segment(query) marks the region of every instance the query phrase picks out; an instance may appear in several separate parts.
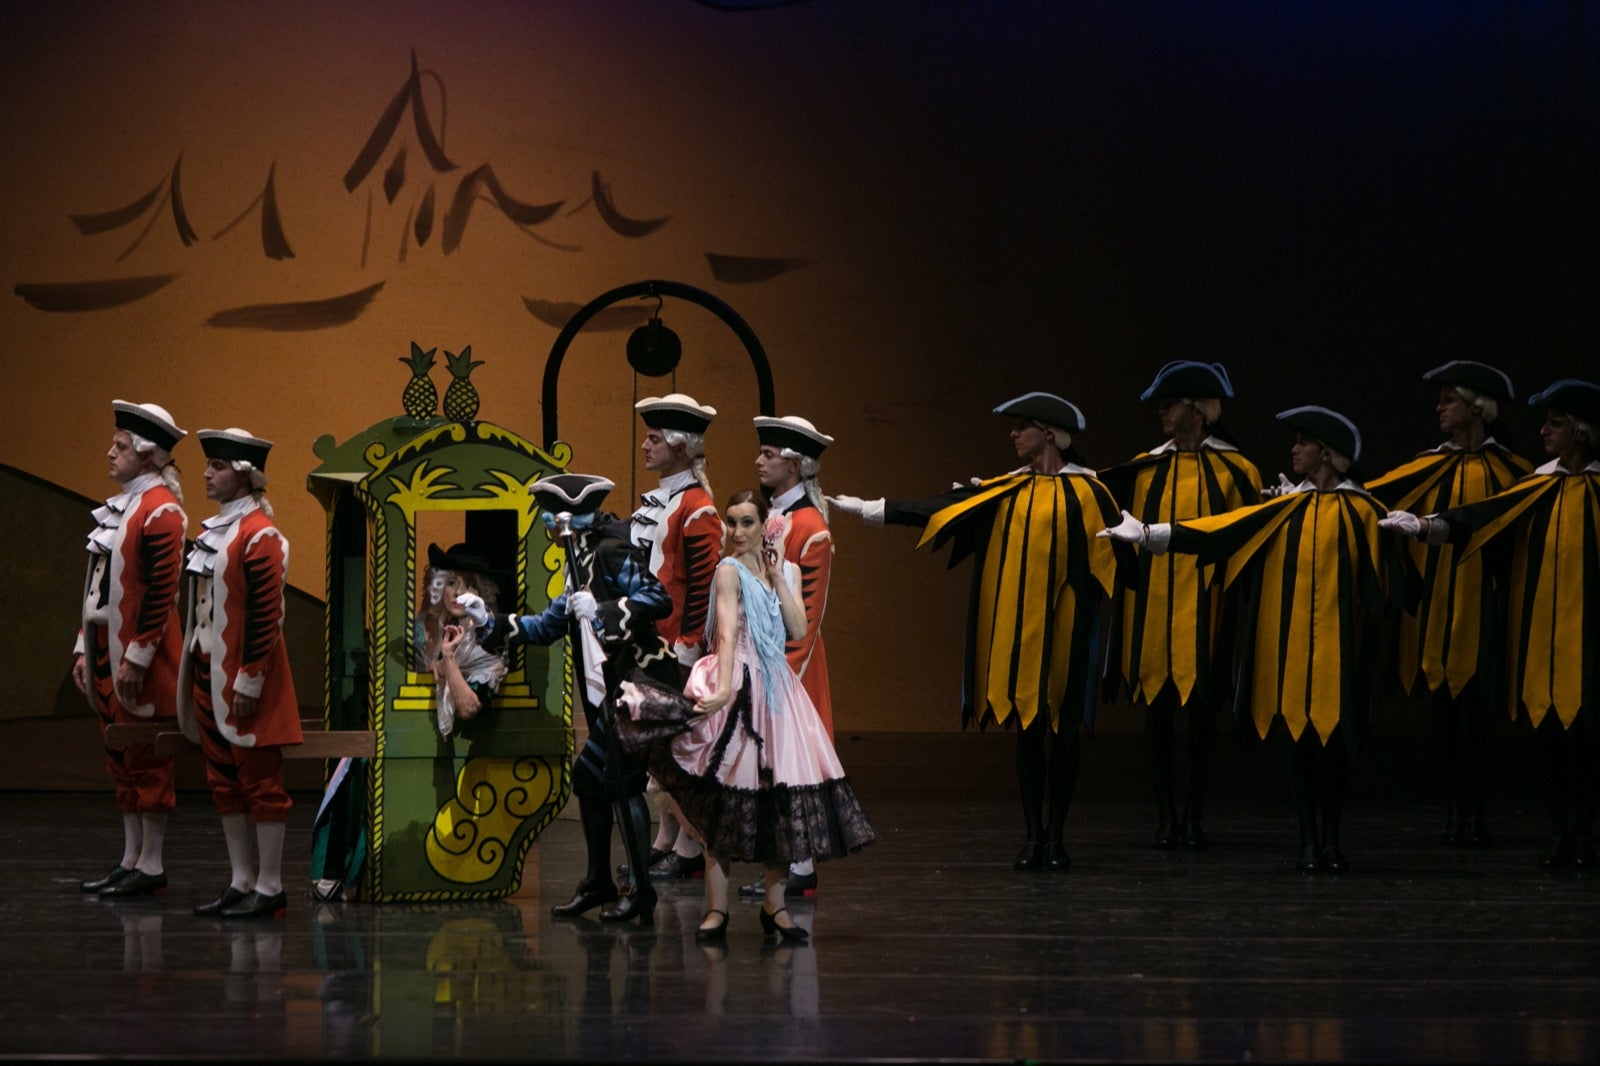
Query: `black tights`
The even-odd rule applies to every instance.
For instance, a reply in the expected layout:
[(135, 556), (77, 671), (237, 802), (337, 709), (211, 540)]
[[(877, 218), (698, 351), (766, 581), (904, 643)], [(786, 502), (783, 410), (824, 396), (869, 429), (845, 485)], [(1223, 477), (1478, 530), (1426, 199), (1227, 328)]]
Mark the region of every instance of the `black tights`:
[[(613, 884), (611, 870), (611, 835), (615, 820), (612, 803), (599, 795), (579, 795), (578, 800), (587, 853), (586, 883), (595, 890)], [(637, 884), (644, 875), (645, 844), (649, 831), (649, 814), (644, 795), (635, 794), (620, 802), (625, 823), (619, 827), (626, 858), (632, 868), (632, 874)]]
[(1300, 829), (1302, 848), (1337, 847), (1348, 778), (1349, 754), (1341, 727), (1335, 727), (1324, 745), (1313, 728), (1310, 724), (1291, 749), (1291, 781), (1293, 800)]
[(1474, 678), (1453, 698), (1443, 685), (1431, 695), (1432, 716), (1440, 777), (1446, 799), (1447, 831), (1453, 832), (1467, 819), (1483, 820), (1485, 812), (1485, 781), (1487, 774), (1487, 742), (1489, 710), (1480, 683)]
[(1163, 828), (1171, 828), (1181, 823), (1186, 826), (1198, 826), (1210, 769), (1216, 729), (1214, 716), (1203, 700), (1193, 699), (1189, 707), (1187, 740), (1188, 776), (1184, 805), (1180, 813), (1176, 803), (1176, 747), (1175, 725), (1179, 704), (1176, 692), (1169, 685), (1146, 708), (1146, 733), (1152, 761), (1153, 782), (1160, 824)]
[(1569, 728), (1563, 729), (1554, 712), (1549, 713), (1537, 731), (1545, 761), (1551, 839), (1568, 840), (1592, 839), (1595, 808), (1594, 795), (1595, 749), (1585, 708)]
[[(1081, 745), (1076, 722), (1057, 733), (1052, 732), (1047, 716), (1041, 713), (1028, 728), (1019, 731), (1016, 752), (1016, 762), (1027, 840), (1061, 842), (1081, 763)], [(1047, 795), (1049, 817), (1046, 837), (1045, 812)]]

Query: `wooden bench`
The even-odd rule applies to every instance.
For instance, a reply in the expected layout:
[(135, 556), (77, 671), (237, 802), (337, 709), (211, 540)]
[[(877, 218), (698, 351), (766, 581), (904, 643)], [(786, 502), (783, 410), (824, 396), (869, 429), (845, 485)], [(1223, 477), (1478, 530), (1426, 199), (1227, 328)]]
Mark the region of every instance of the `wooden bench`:
[[(376, 744), (375, 732), (368, 730), (327, 730), (320, 719), (301, 721), (304, 742), (298, 744), (282, 746), (284, 757), (295, 759), (317, 759), (350, 757), (371, 758), (375, 756)], [(106, 727), (105, 743), (116, 748), (151, 743), (158, 754), (169, 755), (198, 750), (198, 746), (189, 741), (171, 719), (157, 722), (114, 723)]]

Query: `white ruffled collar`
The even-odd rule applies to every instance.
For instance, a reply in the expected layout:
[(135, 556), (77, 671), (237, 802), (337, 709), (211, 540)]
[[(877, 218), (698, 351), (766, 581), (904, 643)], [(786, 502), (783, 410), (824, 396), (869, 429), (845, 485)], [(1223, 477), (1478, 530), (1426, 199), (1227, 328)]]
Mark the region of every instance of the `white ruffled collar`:
[(672, 498), (696, 482), (694, 469), (687, 469), (661, 479), (656, 489), (641, 495), (641, 510), (653, 508), (664, 508)]
[(110, 555), (117, 532), (125, 515), (136, 507), (139, 499), (145, 491), (163, 483), (159, 473), (151, 472), (139, 475), (123, 484), (123, 491), (107, 499), (104, 505), (95, 509), (92, 515), (96, 522), (96, 529), (89, 534), (87, 541), (87, 549), (94, 554)]
[[(1201, 442), (1200, 447), (1220, 451), (1237, 451), (1236, 447), (1230, 443), (1214, 436), (1208, 436)], [(1177, 450), (1177, 445), (1175, 439), (1171, 439), (1151, 450), (1150, 455), (1158, 455)]]
[[(1544, 475), (1568, 475), (1574, 473), (1562, 465), (1558, 459), (1552, 459), (1537, 468), (1534, 473)], [(1600, 473), (1600, 459), (1591, 462), (1578, 473)]]
[(203, 575), (210, 575), (214, 568), (216, 557), (231, 528), (244, 516), (259, 509), (259, 503), (253, 494), (247, 494), (223, 504), (218, 514), (204, 521), (202, 533), (196, 538), (187, 560), (185, 568), (187, 572)]

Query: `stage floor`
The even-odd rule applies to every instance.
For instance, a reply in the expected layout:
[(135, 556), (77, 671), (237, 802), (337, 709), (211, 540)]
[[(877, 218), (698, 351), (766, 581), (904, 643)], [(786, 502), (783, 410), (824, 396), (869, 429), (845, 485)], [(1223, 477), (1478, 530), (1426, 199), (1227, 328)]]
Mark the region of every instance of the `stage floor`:
[(1277, 753), (1224, 745), (1208, 823), (1213, 845), (1207, 853), (1157, 852), (1147, 846), (1153, 823), (1137, 738), (1112, 738), (1090, 750), (1067, 841), (1075, 864), (1070, 875), (1016, 874), (1009, 867), (1021, 836), (1003, 737), (959, 738), (978, 758), (963, 771), (901, 750), (902, 766), (860, 754), (859, 788), (882, 839), (858, 856), (821, 867), (821, 894), (792, 908), (814, 936), (810, 947), (764, 945), (754, 904), (735, 904), (726, 948), (704, 948), (692, 940), (702, 909), (701, 882), (666, 884), (653, 930), (550, 919), (547, 907), (568, 898), (583, 865), (578, 824), (560, 818), (536, 844), (519, 897), (488, 905), (385, 906), (311, 903), (305, 882), (312, 795), (298, 796), (288, 843), (291, 906), (285, 920), (237, 925), (192, 917), (189, 908), (214, 896), (228, 876), (219, 827), (203, 794), (185, 793), (168, 834), (169, 892), (156, 899), (114, 903), (78, 894), (75, 883), (116, 860), (121, 828), (108, 793), (0, 793), (0, 1054), (250, 1059), (419, 1058), (538, 1061), (1039, 1060), (1595, 1061), (1600, 1055), (1600, 878), (1544, 875), (1534, 865), (1545, 836), (1541, 797), (1510, 794), (1492, 810), (1493, 850), (1468, 853), (1434, 844), (1439, 822), (1414, 751), (1358, 758), (1344, 839), (1354, 870), (1345, 877), (1300, 877), (1285, 774)]

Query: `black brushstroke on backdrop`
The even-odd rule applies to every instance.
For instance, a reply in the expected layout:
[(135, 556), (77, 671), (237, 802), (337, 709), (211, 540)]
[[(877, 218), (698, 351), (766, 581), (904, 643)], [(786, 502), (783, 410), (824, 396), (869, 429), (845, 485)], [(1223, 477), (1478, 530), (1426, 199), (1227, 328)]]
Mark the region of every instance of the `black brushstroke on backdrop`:
[[(653, 312), (650, 306), (613, 306), (600, 309), (584, 323), (584, 330), (597, 332), (630, 330), (646, 323)], [(560, 330), (583, 305), (575, 302), (563, 302), (533, 299), (525, 296), (521, 298), (527, 310), (539, 321)]]
[(385, 283), (379, 282), (360, 290), (326, 299), (249, 305), (217, 311), (207, 319), (207, 325), (217, 328), (249, 329), (284, 332), (311, 331), (347, 324), (364, 312)]
[(42, 311), (57, 313), (72, 313), (108, 309), (124, 305), (146, 297), (166, 286), (180, 275), (174, 273), (62, 283), (18, 283), (13, 292), (31, 306)]
[(275, 191), (275, 161), (269, 169), (269, 174), (263, 194), (261, 220), (261, 235), (264, 254), (276, 261), (295, 257), (287, 241), (283, 228)]
[(469, 173), (458, 186), (443, 222), (442, 249), (445, 254), (450, 254), (458, 247), (466, 226), (480, 183), (488, 190), (496, 206), (509, 220), (520, 226), (532, 226), (542, 223), (556, 213), (565, 200), (541, 205), (530, 204), (516, 199), (505, 193), (490, 164), (485, 163)]
[(432, 232), (435, 207), (435, 187), (430, 184), (416, 212), (415, 227), (415, 239), (419, 248), (425, 245)]
[(716, 280), (732, 284), (756, 283), (773, 279), (791, 270), (808, 265), (808, 261), (802, 258), (753, 257), (725, 255), (707, 252), (705, 254), (713, 276)]
[[(351, 192), (364, 181), (389, 145), (409, 104), (419, 145), (435, 171), (442, 173), (456, 169), (457, 165), (445, 155), (428, 119), (421, 91), (421, 77), (418, 67), (415, 49), (411, 53), (411, 73), (406, 82), (391, 101), (343, 178), (347, 192)], [(441, 96), (441, 125), (447, 113), (442, 79), (436, 79)]]
[(592, 172), (592, 198), (597, 211), (608, 226), (621, 236), (629, 238), (641, 238), (656, 231), (669, 220), (670, 216), (647, 219), (635, 219), (624, 216), (617, 209), (612, 199), (610, 185), (602, 179), (601, 173), (597, 170)]

